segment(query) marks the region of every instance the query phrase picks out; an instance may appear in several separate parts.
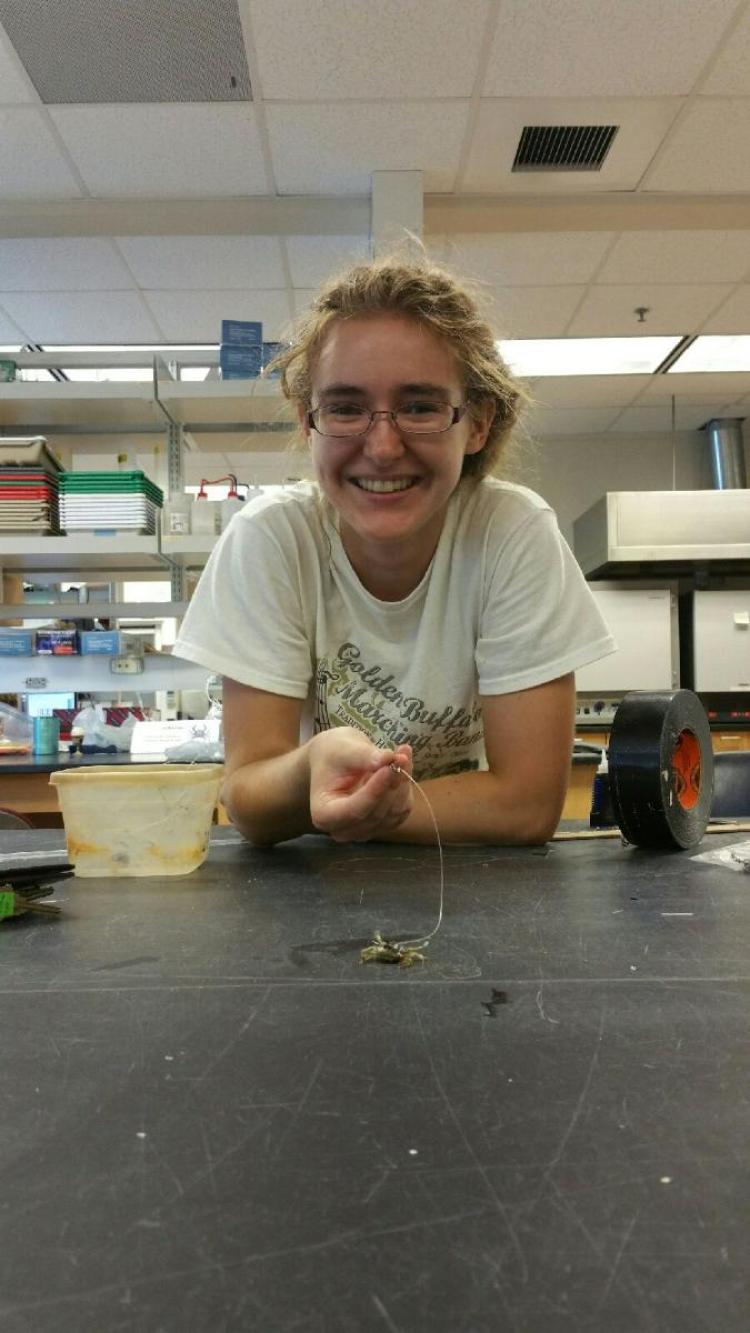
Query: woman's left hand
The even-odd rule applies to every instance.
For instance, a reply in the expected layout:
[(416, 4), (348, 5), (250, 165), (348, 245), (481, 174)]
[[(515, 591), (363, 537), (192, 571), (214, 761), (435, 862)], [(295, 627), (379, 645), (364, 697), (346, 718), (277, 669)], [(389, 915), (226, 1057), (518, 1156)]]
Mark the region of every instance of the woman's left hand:
[(381, 750), (355, 729), (346, 727), (319, 733), (310, 744), (310, 812), (314, 826), (338, 841), (366, 841), (390, 833), (407, 818), (412, 808), (412, 785), (399, 769), (411, 775), (412, 763), (411, 746), (404, 745), (390, 751)]

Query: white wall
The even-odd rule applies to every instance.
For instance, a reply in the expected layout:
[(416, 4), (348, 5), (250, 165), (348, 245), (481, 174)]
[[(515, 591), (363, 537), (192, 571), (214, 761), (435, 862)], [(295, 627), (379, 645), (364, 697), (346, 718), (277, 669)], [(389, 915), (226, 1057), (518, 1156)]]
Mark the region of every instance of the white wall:
[[(608, 491), (637, 490), (706, 489), (712, 486), (707, 436), (702, 432), (679, 432), (649, 435), (618, 435), (545, 438), (521, 447), (511, 477), (530, 486), (544, 496), (556, 511), (562, 531), (572, 546), (573, 521)], [(746, 434), (745, 446), (747, 469), (750, 477), (750, 451)]]

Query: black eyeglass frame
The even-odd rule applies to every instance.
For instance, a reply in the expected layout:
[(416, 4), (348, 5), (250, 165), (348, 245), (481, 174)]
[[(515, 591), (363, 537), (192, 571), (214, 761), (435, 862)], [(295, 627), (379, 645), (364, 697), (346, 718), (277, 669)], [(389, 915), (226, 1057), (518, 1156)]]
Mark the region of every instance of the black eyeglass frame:
[(325, 405), (319, 405), (315, 408), (307, 410), (306, 417), (308, 427), (314, 430), (324, 438), (331, 439), (355, 439), (364, 437), (368, 434), (372, 427), (376, 418), (384, 416), (390, 418), (395, 428), (404, 436), (425, 436), (445, 433), (458, 423), (464, 416), (469, 409), (469, 403), (465, 402), (457, 406), (446, 403), (445, 406), (451, 407), (453, 415), (449, 424), (438, 430), (405, 430), (397, 423), (396, 418), (399, 409), (369, 411), (369, 422), (365, 430), (352, 433), (337, 435), (326, 434), (316, 423), (315, 417)]

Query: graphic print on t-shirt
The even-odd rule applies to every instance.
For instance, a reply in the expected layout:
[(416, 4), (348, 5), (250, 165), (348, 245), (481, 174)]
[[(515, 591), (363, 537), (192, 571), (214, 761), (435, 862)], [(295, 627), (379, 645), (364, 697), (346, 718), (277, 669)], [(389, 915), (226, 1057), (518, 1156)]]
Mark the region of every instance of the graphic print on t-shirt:
[(405, 695), (399, 688), (396, 678), (377, 663), (363, 662), (361, 650), (354, 642), (344, 642), (332, 659), (321, 657), (316, 672), (313, 729), (315, 733), (337, 726), (352, 726), (361, 731), (378, 746), (390, 749), (402, 744), (411, 744), (414, 756), (414, 776), (418, 779), (479, 768), (483, 747), (482, 706), (476, 696), (464, 706), (435, 704), (416, 695)]

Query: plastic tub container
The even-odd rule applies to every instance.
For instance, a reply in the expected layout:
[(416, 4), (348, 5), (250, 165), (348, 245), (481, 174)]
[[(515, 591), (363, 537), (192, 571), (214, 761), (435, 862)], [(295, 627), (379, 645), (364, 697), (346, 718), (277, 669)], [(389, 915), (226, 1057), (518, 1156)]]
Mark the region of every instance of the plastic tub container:
[(206, 857), (214, 808), (217, 802), (223, 767), (218, 764), (170, 765), (134, 764), (120, 767), (97, 766), (52, 772), (49, 783), (56, 788), (63, 818), (69, 856), (78, 877), (102, 877), (186, 875), (198, 867)]

